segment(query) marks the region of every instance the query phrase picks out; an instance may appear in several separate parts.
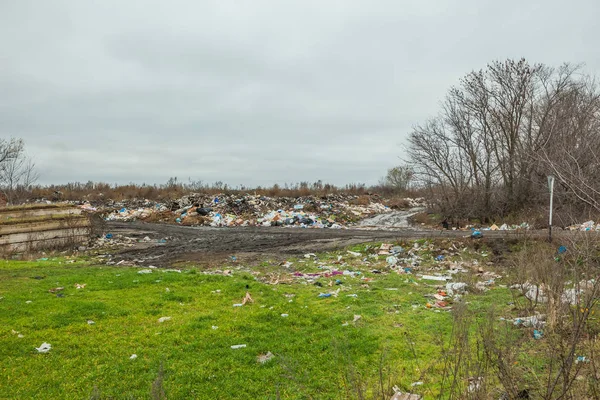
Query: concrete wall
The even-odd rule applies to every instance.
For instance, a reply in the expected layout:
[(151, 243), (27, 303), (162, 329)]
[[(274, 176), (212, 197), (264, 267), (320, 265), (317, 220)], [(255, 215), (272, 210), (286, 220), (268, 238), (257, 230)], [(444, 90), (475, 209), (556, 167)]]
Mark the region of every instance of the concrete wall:
[(79, 208), (67, 205), (58, 206), (54, 205), (38, 205), (34, 206), (0, 208), (0, 253), (26, 252), (31, 250), (46, 249), (79, 244), (88, 240), (91, 231), (90, 220)]

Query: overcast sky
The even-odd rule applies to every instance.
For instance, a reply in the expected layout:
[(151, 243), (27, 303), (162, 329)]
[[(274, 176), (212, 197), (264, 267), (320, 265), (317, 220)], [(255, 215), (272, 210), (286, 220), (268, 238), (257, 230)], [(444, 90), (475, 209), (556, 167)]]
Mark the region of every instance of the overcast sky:
[(115, 0), (0, 0), (0, 138), (19, 137), (26, 140), (28, 153), (36, 160), (43, 184), (93, 180), (114, 183), (163, 183), (170, 177), (255, 186), (321, 180), (341, 185), (354, 182), (376, 183), (389, 167), (399, 163), (410, 128), (436, 114), (444, 94), (467, 72), (485, 67), (490, 60), (526, 57), (529, 61), (557, 65), (563, 62), (586, 63), (585, 71), (600, 75), (600, 54), (598, 50), (600, 1), (530, 1), (438, 0), (392, 1), (314, 0), (183, 1)]

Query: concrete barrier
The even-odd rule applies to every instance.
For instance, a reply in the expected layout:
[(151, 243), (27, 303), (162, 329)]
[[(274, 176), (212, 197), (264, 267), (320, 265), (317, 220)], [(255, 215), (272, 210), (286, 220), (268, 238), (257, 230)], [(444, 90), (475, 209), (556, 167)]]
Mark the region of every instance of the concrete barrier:
[(90, 218), (77, 207), (69, 205), (36, 205), (2, 208), (0, 210), (0, 253), (11, 253), (53, 248), (79, 244), (88, 240), (91, 230)]

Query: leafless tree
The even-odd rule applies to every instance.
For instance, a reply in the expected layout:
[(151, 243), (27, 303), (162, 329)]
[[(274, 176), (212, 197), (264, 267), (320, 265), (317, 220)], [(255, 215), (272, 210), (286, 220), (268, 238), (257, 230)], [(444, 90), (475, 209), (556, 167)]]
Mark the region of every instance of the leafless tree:
[(600, 93), (594, 80), (582, 74), (579, 66), (565, 65), (553, 68), (540, 64), (532, 65), (523, 59), (490, 63), (486, 69), (469, 73), (447, 94), (438, 117), (413, 129), (409, 139), (409, 155), (418, 179), (432, 190), (431, 194), (443, 212), (461, 217), (479, 217), (486, 219), (520, 211), (525, 207), (538, 204), (546, 192), (546, 175), (553, 172), (559, 180), (558, 195), (564, 199), (577, 198), (579, 202), (600, 210), (600, 178), (595, 172), (600, 164)]
[(36, 171), (34, 162), (28, 158), (25, 152), (24, 142), (20, 139), (11, 138), (10, 140), (0, 139), (0, 191), (9, 203), (16, 203), (24, 193), (30, 190), (39, 177)]

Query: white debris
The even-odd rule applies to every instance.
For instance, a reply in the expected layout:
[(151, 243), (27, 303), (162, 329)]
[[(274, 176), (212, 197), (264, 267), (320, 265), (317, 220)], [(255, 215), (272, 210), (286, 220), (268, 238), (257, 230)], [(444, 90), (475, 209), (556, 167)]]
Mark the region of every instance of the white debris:
[(51, 349), (51, 345), (48, 343), (45, 342), (38, 348), (35, 349), (40, 353), (48, 353)]
[(212, 326), (213, 331), (214, 330), (217, 330), (218, 328), (218, 326)]
[(257, 362), (263, 364), (269, 361), (274, 358), (274, 353), (273, 355), (270, 351), (265, 354), (260, 354), (262, 355), (257, 356)]
[(152, 270), (150, 269), (143, 269), (138, 271), (138, 274), (151, 274), (152, 272)]
[(446, 291), (448, 295), (452, 296), (455, 294), (460, 294), (465, 292), (467, 288), (467, 284), (465, 283), (458, 282), (456, 283), (447, 283), (446, 286)]
[(233, 345), (232, 344), (231, 349), (235, 349), (246, 348), (246, 344), (240, 344), (238, 345)]
[(287, 317), (290, 315), (288, 314), (285, 313), (281, 314), (281, 317)]
[(348, 251), (346, 252), (355, 257), (360, 257), (362, 254), (358, 252), (350, 251)]
[(446, 276), (428, 275), (424, 275), (423, 274), (422, 279), (429, 280), (440, 281), (444, 281), (451, 280), (451, 278), (450, 276)]
[(545, 316), (541, 314), (536, 315), (527, 317), (523, 317), (515, 318), (513, 322), (515, 326), (519, 326), (537, 328), (535, 329), (542, 328), (545, 324)]
[(393, 256), (390, 256), (386, 258), (386, 261), (389, 266), (393, 266), (397, 265), (398, 261), (399, 261), (397, 257)]
[(132, 354), (130, 357), (131, 360), (133, 360), (137, 358), (137, 355), (136, 354)]
[(158, 319), (159, 324), (164, 322), (172, 319), (172, 317), (168, 316), (164, 317), (162, 317)]
[(87, 323), (89, 325), (93, 325), (96, 323), (92, 320), (88, 320)]

